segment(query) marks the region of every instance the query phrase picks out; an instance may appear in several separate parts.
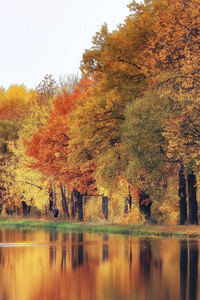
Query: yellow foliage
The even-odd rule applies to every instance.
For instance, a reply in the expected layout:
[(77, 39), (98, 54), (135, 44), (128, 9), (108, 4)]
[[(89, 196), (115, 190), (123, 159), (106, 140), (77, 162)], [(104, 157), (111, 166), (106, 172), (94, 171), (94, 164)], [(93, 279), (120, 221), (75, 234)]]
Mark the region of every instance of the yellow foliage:
[(29, 114), (26, 119), (25, 119), (21, 125), (20, 133), (26, 140), (30, 140), (33, 134), (41, 127), (43, 127), (49, 118), (49, 107), (45, 106), (40, 106), (36, 104), (30, 108)]
[(5, 96), (4, 101), (10, 100), (17, 101), (21, 101), (25, 104), (30, 101), (30, 95), (29, 93), (23, 84), (21, 85), (11, 85), (5, 93)]
[(20, 195), (20, 199), (24, 201), (29, 205), (36, 205), (39, 209), (44, 210), (44, 206), (48, 203), (49, 199), (48, 189), (46, 189), (47, 183), (41, 182), (42, 174), (39, 172), (34, 170), (27, 167), (27, 165), (29, 162), (29, 158), (25, 154), (25, 152), (22, 139), (19, 139), (15, 144), (11, 142), (9, 146), (14, 154), (11, 160), (6, 164), (5, 169), (5, 174), (3, 174), (3, 179), (10, 199), (14, 201), (16, 193)]
[(104, 219), (104, 217), (102, 213), (102, 198), (101, 196), (97, 197), (93, 196), (95, 197), (91, 197), (87, 202), (85, 206), (84, 216), (84, 220), (87, 221), (98, 221)]
[(160, 201), (155, 201), (153, 206), (152, 207), (152, 215), (154, 215), (158, 222), (158, 223), (162, 224), (171, 225), (178, 225), (180, 220), (179, 207), (178, 185), (178, 180), (175, 174), (172, 177), (168, 179), (168, 188), (167, 186), (164, 196), (163, 194), (163, 199), (158, 200)]
[(1, 86), (0, 91), (0, 102), (2, 102), (5, 98), (5, 88), (4, 90)]
[(170, 204), (172, 203), (163, 202), (161, 206), (160, 205), (159, 210), (161, 213), (160, 217), (158, 218), (158, 222), (159, 224), (172, 225), (177, 225), (179, 224), (179, 220), (180, 218), (178, 209), (172, 205)]
[(144, 215), (139, 212), (139, 206), (134, 206), (133, 208), (126, 213), (123, 220), (123, 224), (144, 224), (146, 222), (145, 217)]

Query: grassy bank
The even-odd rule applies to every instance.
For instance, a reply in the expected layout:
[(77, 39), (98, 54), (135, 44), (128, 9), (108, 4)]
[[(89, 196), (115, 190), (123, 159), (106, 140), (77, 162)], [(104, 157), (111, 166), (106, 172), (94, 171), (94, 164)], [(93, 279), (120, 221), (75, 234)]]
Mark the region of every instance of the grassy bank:
[(88, 232), (110, 234), (118, 234), (136, 236), (152, 236), (175, 237), (195, 237), (200, 238), (200, 226), (194, 225), (186, 225), (182, 226), (178, 225), (172, 226), (164, 226), (148, 224), (142, 225), (123, 225), (119, 224), (99, 223), (79, 223), (63, 221), (54, 222), (46, 220), (30, 220), (18, 219), (0, 218), (0, 228), (25, 229), (34, 229), (55, 230), (69, 232)]

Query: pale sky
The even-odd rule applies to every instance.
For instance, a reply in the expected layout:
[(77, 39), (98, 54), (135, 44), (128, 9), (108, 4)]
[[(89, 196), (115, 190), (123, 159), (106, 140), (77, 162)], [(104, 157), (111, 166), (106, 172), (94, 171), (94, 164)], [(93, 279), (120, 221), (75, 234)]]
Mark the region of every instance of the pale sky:
[(59, 77), (70, 74), (79, 73), (80, 62), (85, 49), (89, 49), (92, 45), (92, 38), (104, 22), (107, 22), (109, 31), (115, 30), (118, 24), (123, 23), (130, 12), (127, 6), (132, 0), (33, 0), (0, 0), (0, 87), (8, 88), (12, 84), (23, 84), (28, 88), (34, 88), (39, 84), (46, 74), (51, 74), (56, 81), (59, 81)]

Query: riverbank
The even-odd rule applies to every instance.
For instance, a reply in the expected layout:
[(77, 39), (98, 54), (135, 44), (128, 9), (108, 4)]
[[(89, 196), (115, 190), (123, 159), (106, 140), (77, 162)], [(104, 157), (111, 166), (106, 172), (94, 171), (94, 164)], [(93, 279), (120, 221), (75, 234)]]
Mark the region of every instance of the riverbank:
[(152, 236), (175, 237), (183, 238), (189, 237), (193, 237), (200, 238), (200, 225), (168, 225), (154, 225), (150, 224), (138, 225), (127, 225), (103, 223), (80, 223), (64, 221), (53, 222), (48, 220), (15, 219), (5, 218), (0, 218), (0, 228), (21, 229), (33, 229), (53, 230), (69, 232), (86, 232), (106, 234), (118, 234), (136, 236)]

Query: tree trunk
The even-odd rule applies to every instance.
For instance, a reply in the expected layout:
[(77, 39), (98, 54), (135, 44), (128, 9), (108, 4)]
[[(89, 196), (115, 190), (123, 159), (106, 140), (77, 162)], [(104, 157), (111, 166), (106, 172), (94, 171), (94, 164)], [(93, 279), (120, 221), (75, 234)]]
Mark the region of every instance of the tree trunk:
[(149, 195), (145, 193), (146, 192), (140, 190), (139, 193), (139, 208), (140, 212), (144, 214), (146, 220), (148, 220), (151, 216), (151, 209), (152, 201), (150, 201), (149, 196)]
[(25, 216), (30, 213), (30, 209), (31, 207), (27, 205), (25, 201), (21, 201), (22, 203), (22, 208), (24, 217)]
[(47, 207), (45, 203), (45, 217), (47, 217)]
[(190, 224), (198, 224), (198, 207), (196, 193), (196, 174), (195, 176), (194, 172), (192, 172), (188, 174), (188, 184), (189, 202), (189, 220)]
[(57, 198), (56, 197), (56, 190), (53, 190), (53, 207), (56, 207)]
[(184, 167), (182, 163), (181, 162), (179, 173), (179, 195), (180, 199), (179, 201), (180, 219), (180, 225), (184, 225), (187, 220), (187, 211), (186, 194), (186, 183), (184, 173)]
[(0, 215), (3, 209), (3, 207), (5, 200), (4, 202), (3, 197), (1, 191), (0, 192)]
[(108, 220), (108, 197), (103, 195), (102, 193), (102, 212), (106, 220)]
[(68, 209), (68, 205), (66, 199), (65, 193), (65, 189), (61, 184), (60, 186), (62, 198), (62, 205), (64, 214), (66, 214), (68, 218), (70, 217)]
[(71, 216), (74, 220), (75, 216), (75, 206), (74, 195), (74, 191), (72, 191), (71, 194)]
[(49, 190), (49, 211), (52, 211), (53, 209), (53, 191), (51, 187)]
[(132, 198), (130, 194), (129, 194), (127, 198), (125, 199), (125, 203), (124, 212), (126, 214), (130, 208), (131, 211), (132, 202)]
[(78, 214), (78, 221), (81, 222), (83, 221), (83, 195), (79, 192), (76, 190), (74, 192), (76, 198), (77, 198)]

